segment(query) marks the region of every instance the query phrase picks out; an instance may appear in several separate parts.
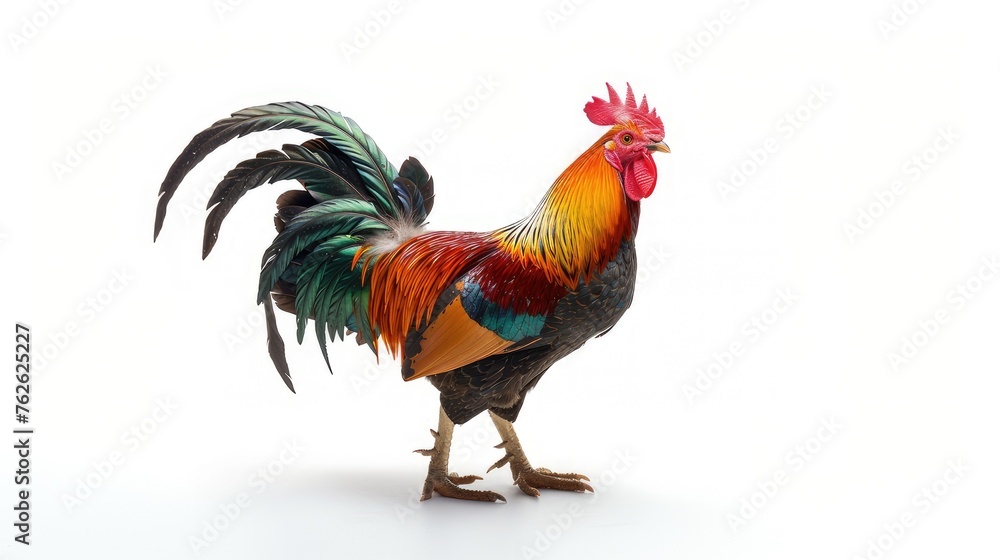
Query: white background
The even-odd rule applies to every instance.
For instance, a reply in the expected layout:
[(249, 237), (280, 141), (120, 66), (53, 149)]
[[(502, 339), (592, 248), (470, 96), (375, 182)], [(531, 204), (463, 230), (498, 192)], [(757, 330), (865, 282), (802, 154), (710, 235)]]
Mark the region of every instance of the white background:
[[(10, 558), (191, 558), (201, 537), (200, 558), (795, 558), (995, 558), (998, 497), (996, 427), (998, 278), (980, 279), (981, 261), (1000, 254), (996, 178), (998, 71), (995, 7), (984, 2), (669, 2), (509, 2), (495, 6), (403, 1), (387, 23), (385, 0), (349, 3), (243, 1), (230, 10), (213, 0), (162, 3), (70, 2), (55, 9), (35, 0), (15, 0), (2, 7), (3, 57), (2, 326), (12, 355), (16, 320), (32, 326), (35, 367), (32, 384), (31, 547), (13, 543), (13, 436), (2, 453), (4, 550)], [(672, 155), (657, 155), (659, 188), (643, 205), (638, 247), (642, 266), (635, 304), (615, 330), (557, 365), (529, 398), (516, 426), (535, 465), (586, 473), (602, 486), (596, 496), (545, 491), (539, 500), (519, 494), (504, 469), (473, 486), (506, 494), (507, 505), (435, 499), (415, 507), (427, 460), (409, 451), (429, 446), (438, 395), (427, 382), (402, 383), (396, 363), (346, 343), (331, 346), (334, 375), (328, 375), (311, 334), (299, 348), (290, 316), (280, 317), (298, 395), (286, 391), (267, 357), (260, 309), (254, 306), (259, 257), (272, 236), (273, 201), (286, 184), (248, 194), (227, 220), (213, 256), (200, 261), (204, 198), (224, 171), (255, 153), (305, 136), (284, 132), (236, 141), (204, 161), (179, 188), (158, 243), (151, 243), (156, 192), (167, 169), (193, 134), (242, 107), (289, 99), (320, 104), (355, 118), (398, 165), (439, 127), (446, 137), (421, 159), (436, 178), (431, 228), (487, 230), (522, 217), (561, 170), (602, 133), (580, 111), (591, 95), (604, 95), (604, 81), (645, 94), (663, 117)], [(482, 416), (457, 430), (453, 469), (481, 475), (499, 457), (494, 430)], [(4, 389), (4, 425), (13, 430), (13, 360)], [(904, 336), (921, 346), (909, 362), (894, 368), (889, 354), (902, 352)], [(752, 171), (744, 184), (726, 197), (719, 190), (739, 166)], [(244, 492), (250, 500), (232, 522), (218, 516)], [(957, 136), (944, 152), (932, 149), (940, 129)], [(282, 473), (265, 485), (253, 473), (269, 467)], [(860, 208), (877, 215), (855, 236)], [(755, 317), (772, 322), (765, 333), (744, 326)], [(791, 292), (795, 302), (773, 306), (779, 289)], [(952, 293), (960, 283), (978, 291), (969, 298)], [(916, 173), (915, 156), (934, 161)], [(884, 201), (897, 179), (904, 190)], [(453, 105), (475, 108), (456, 118)], [(940, 310), (946, 324), (926, 323)], [(724, 355), (737, 342), (742, 355)]]

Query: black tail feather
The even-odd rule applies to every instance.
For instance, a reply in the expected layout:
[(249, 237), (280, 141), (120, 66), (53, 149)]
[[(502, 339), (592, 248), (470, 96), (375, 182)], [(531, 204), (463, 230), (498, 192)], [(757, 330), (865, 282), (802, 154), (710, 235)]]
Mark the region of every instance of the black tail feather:
[(265, 311), (267, 330), (268, 351), (274, 365), (280, 376), (288, 388), (295, 394), (295, 390), (290, 376), (290, 372), (285, 355), (285, 348), (283, 340), (277, 329), (276, 320), (270, 298), (266, 298), (263, 303)]

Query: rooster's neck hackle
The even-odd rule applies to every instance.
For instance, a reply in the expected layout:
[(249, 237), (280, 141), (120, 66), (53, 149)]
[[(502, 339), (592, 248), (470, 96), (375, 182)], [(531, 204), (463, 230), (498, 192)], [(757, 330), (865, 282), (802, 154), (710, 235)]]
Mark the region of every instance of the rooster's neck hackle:
[(638, 203), (628, 199), (623, 191), (621, 175), (604, 157), (604, 144), (613, 137), (617, 129), (612, 129), (572, 163), (557, 179), (530, 216), (497, 232), (498, 240), (515, 256), (541, 268), (551, 280), (559, 282), (570, 288), (575, 288), (581, 278), (588, 280), (594, 272), (604, 267), (616, 254), (622, 241), (634, 236), (638, 220)]

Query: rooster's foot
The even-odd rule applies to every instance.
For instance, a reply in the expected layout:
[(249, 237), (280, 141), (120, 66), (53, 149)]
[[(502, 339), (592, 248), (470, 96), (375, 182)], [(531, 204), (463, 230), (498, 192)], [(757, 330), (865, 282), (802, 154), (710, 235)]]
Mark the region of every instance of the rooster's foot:
[(495, 502), (499, 501), (506, 502), (505, 498), (501, 495), (491, 491), (472, 490), (460, 487), (483, 478), (474, 475), (460, 476), (455, 473), (447, 474), (440, 472), (429, 472), (423, 488), (421, 501), (430, 499), (435, 491), (443, 497), (476, 501)]
[(460, 487), (483, 478), (473, 475), (461, 476), (456, 473), (448, 473), (448, 465), (454, 425), (442, 408), (439, 414), (439, 426), (437, 431), (431, 429), (431, 434), (434, 439), (434, 446), (429, 449), (419, 449), (414, 452), (430, 457), (430, 463), (427, 476), (422, 490), (421, 501), (427, 500), (433, 497), (434, 491), (445, 497), (460, 499), (490, 502), (507, 501), (502, 495), (489, 491), (479, 491)]
[(491, 416), (503, 440), (496, 448), (506, 449), (506, 454), (492, 466), (489, 470), (502, 467), (509, 464), (514, 482), (525, 494), (536, 497), (540, 496), (539, 489), (551, 489), (581, 492), (594, 492), (593, 488), (585, 482), (591, 480), (584, 475), (573, 473), (556, 473), (544, 468), (532, 468), (520, 444), (512, 423), (496, 415), (491, 412)]

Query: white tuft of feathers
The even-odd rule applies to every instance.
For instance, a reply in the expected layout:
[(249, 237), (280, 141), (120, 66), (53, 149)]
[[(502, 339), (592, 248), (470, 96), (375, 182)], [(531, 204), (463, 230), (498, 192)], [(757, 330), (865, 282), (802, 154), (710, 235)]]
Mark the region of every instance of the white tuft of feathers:
[(405, 222), (394, 222), (389, 224), (392, 230), (370, 237), (367, 244), (371, 247), (370, 252), (377, 255), (392, 251), (404, 242), (424, 232), (425, 228), (424, 225), (417, 225)]

